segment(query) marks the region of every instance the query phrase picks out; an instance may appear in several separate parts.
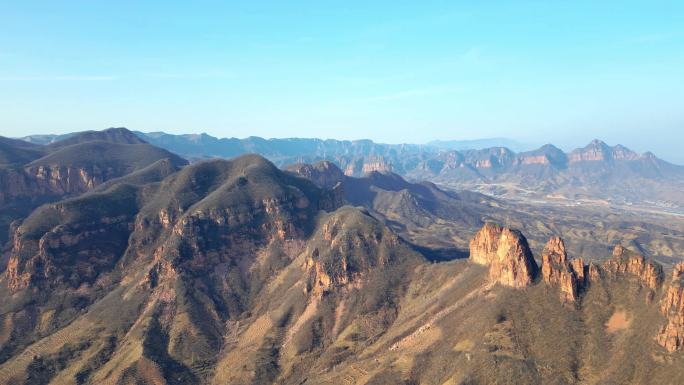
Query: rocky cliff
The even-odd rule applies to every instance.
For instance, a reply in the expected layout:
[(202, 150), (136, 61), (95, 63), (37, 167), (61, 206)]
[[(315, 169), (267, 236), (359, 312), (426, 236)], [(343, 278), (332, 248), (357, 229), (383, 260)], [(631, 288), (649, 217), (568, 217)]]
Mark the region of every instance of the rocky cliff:
[(592, 282), (600, 282), (605, 279), (615, 280), (626, 279), (632, 280), (648, 290), (647, 300), (652, 301), (658, 289), (663, 285), (663, 270), (662, 266), (638, 253), (627, 249), (620, 245), (615, 246), (612, 256), (600, 266), (591, 261), (587, 266), (581, 258), (569, 260), (567, 254), (563, 240), (558, 237), (552, 237), (546, 245), (542, 254), (541, 274), (544, 281), (548, 284), (559, 286), (561, 293), (561, 299), (573, 302), (578, 300), (581, 293)]
[[(542, 254), (541, 274), (543, 279), (546, 284), (559, 285), (561, 293), (561, 299), (573, 302), (577, 300), (579, 287), (583, 284), (584, 278), (584, 267), (581, 260), (573, 260), (571, 264), (568, 260), (567, 254), (563, 240), (558, 237), (552, 237), (546, 245)], [(574, 272), (576, 268), (578, 273)]]
[[(0, 244), (6, 239), (8, 226), (11, 221), (27, 215), (35, 208), (44, 203), (52, 202), (62, 198), (76, 196), (92, 190), (106, 182), (140, 171), (162, 160), (167, 160), (171, 172), (187, 164), (187, 161), (172, 153), (145, 143), (131, 132), (124, 129), (108, 129), (110, 130), (87, 132), (73, 135), (62, 141), (58, 141), (45, 146), (33, 145), (19, 141), (0, 140), (0, 160), (10, 157), (4, 167), (0, 163), (0, 210), (5, 210), (9, 215), (0, 217)], [(16, 152), (23, 149), (28, 144), (31, 156), (16, 156)]]
[(362, 176), (374, 172), (388, 173), (394, 171), (390, 161), (384, 157), (380, 156), (368, 156), (370, 157), (356, 159), (348, 163), (343, 173), (348, 176)]
[(297, 164), (286, 167), (286, 170), (295, 174), (303, 177), (311, 181), (320, 187), (331, 189), (336, 185), (344, 181), (345, 175), (334, 163), (327, 161), (323, 161), (312, 164)]
[(118, 185), (104, 192), (90, 194), (70, 200), (43, 206), (32, 213), (13, 233), (13, 240), (6, 273), (8, 286), (13, 292), (31, 286), (45, 288), (67, 285), (76, 288), (83, 284), (93, 284), (100, 274), (111, 269), (126, 248), (128, 238), (133, 229), (134, 218), (138, 205), (138, 188), (128, 185)]
[(519, 232), (491, 223), (486, 223), (470, 242), (470, 260), (475, 263), (488, 266), (490, 279), (503, 285), (518, 288), (530, 285), (536, 277), (538, 268), (524, 236)]
[(346, 206), (327, 218), (318, 227), (318, 231), (314, 234), (306, 252), (307, 256), (306, 265), (309, 277), (307, 290), (321, 293), (333, 290), (337, 287), (347, 285), (356, 281), (375, 268), (382, 268), (393, 261), (396, 256), (392, 251), (400, 245), (400, 239), (386, 228), (381, 226), (366, 213)]
[(654, 290), (658, 289), (663, 284), (664, 275), (662, 266), (653, 261), (647, 259), (639, 253), (627, 249), (620, 245), (616, 245), (613, 251), (612, 258), (606, 261), (603, 266), (608, 275), (615, 277), (623, 275), (635, 278), (640, 284), (649, 289)]
[(684, 345), (684, 263), (679, 263), (674, 268), (671, 281), (668, 286), (664, 296), (660, 302), (660, 309), (663, 315), (667, 318), (667, 322), (660, 330), (655, 340), (662, 346), (670, 352), (680, 350)]

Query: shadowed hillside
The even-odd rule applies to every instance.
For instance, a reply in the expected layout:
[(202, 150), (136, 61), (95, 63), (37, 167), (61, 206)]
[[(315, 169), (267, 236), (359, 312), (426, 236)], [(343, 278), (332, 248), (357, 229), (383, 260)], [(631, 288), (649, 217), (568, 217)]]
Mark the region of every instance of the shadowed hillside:
[[(349, 177), (332, 162), (292, 165), (283, 170), (259, 155), (245, 155), (231, 160), (213, 159), (186, 165), (183, 160), (146, 143), (125, 143), (131, 136), (117, 130), (87, 140), (51, 147), (3, 141), (17, 151), (5, 159), (32, 159), (20, 167), (6, 167), (5, 172), (49, 181), (45, 205), (33, 199), (27, 213), (12, 224), (10, 241), (5, 245), (0, 290), (0, 383), (15, 384), (492, 384), (679, 384), (684, 378), (682, 367), (684, 336), (681, 248), (683, 230), (678, 222), (666, 223), (661, 217), (604, 210), (526, 205), (467, 191), (447, 191), (429, 182), (413, 183), (392, 172), (371, 170), (362, 177)], [(547, 147), (548, 156), (559, 155)]]
[(39, 145), (0, 137), (0, 243), (7, 241), (9, 225), (12, 221), (26, 216), (33, 209), (41, 204), (80, 194), (93, 189), (104, 182), (138, 171), (160, 160), (167, 159), (173, 171), (166, 166), (166, 175), (188, 163), (185, 160), (174, 154), (146, 143), (126, 129), (110, 129), (102, 131), (90, 131), (71, 135), (66, 139), (46, 145)]
[(349, 188), (348, 181), (338, 181), (331, 191), (282, 171), (261, 157), (250, 155), (229, 161), (217, 160), (195, 163), (158, 181), (158, 163), (80, 196), (40, 207), (15, 229), (7, 268), (1, 278), (0, 382), (22, 384), (110, 383), (115, 384), (488, 384), (492, 383), (561, 384), (676, 384), (684, 379), (681, 348), (684, 344), (681, 310), (680, 264), (670, 273), (637, 252), (619, 246), (600, 263), (587, 262), (565, 249), (564, 241), (553, 237), (543, 249), (540, 268), (522, 232), (488, 223), (468, 242), (469, 258), (434, 264), (385, 224), (377, 208), (387, 207), (379, 194), (402, 196), (406, 190), (428, 216), (462, 198), (429, 185), (412, 185), (393, 175), (375, 175), (356, 180), (359, 200), (371, 199), (369, 210), (343, 205), (339, 188)]

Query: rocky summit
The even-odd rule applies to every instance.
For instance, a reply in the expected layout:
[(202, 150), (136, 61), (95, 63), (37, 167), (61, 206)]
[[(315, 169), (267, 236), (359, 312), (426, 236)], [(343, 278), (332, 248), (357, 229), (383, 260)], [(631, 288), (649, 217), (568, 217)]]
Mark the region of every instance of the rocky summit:
[[(602, 216), (593, 211), (521, 208), (498, 198), (463, 190), (453, 191), (429, 182), (408, 181), (377, 163), (362, 177), (347, 175), (333, 162), (299, 163), (281, 169), (262, 156), (253, 154), (231, 158), (188, 161), (144, 142), (127, 131), (116, 129), (61, 138), (42, 145), (6, 140), (2, 175), (25, 178), (28, 184), (4, 189), (3, 218), (7, 233), (0, 262), (0, 384), (370, 384), (684, 384), (684, 265), (678, 257), (677, 227), (609, 215)], [(540, 164), (559, 162), (560, 153), (550, 148), (525, 159), (506, 151), (492, 151), (479, 165), (494, 168), (506, 161)], [(628, 158), (634, 156), (596, 144), (580, 158)], [(644, 231), (655, 233), (648, 243)]]
[(507, 286), (518, 288), (530, 285), (536, 277), (538, 268), (527, 243), (526, 239), (520, 232), (499, 226), (488, 222), (475, 236), (470, 243), (470, 260), (475, 263), (488, 266), (490, 279)]

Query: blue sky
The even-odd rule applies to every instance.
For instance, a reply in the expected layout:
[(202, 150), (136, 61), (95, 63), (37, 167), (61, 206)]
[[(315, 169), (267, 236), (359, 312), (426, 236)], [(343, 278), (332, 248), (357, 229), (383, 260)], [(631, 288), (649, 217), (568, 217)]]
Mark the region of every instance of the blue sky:
[(258, 2), (254, 1), (22, 1), (0, 2), (0, 134), (10, 136), (123, 126), (144, 131), (162, 130), (175, 133), (206, 132), (216, 136), (313, 137), (349, 139), (366, 138), (391, 143), (491, 137), (506, 137), (537, 144), (552, 142), (571, 149), (596, 137), (642, 151), (651, 150), (670, 160), (684, 163), (680, 150), (684, 135), (684, 1), (373, 1)]

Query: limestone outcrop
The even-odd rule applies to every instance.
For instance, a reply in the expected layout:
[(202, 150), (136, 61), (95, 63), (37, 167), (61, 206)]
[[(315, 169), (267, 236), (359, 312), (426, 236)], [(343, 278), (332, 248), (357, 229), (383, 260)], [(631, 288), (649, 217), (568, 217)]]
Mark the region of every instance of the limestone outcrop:
[(503, 285), (518, 288), (530, 285), (537, 275), (538, 267), (529, 248), (526, 238), (518, 231), (509, 229), (492, 223), (486, 223), (470, 242), (470, 260), (477, 264), (489, 266), (489, 275), (490, 279)]
[(667, 322), (660, 330), (656, 337), (656, 341), (667, 350), (671, 352), (681, 350), (684, 345), (684, 262), (681, 262), (675, 266), (673, 273), (672, 280), (665, 294), (660, 302), (660, 309), (662, 314), (666, 316)]
[(568, 262), (567, 254), (563, 240), (558, 237), (552, 237), (547, 243), (542, 254), (542, 260), (541, 271), (543, 280), (548, 284), (560, 286), (561, 299), (566, 301), (575, 302), (578, 298), (578, 293), (579, 283), (578, 274), (574, 273), (576, 268), (583, 279), (584, 275), (584, 268), (582, 260), (574, 260), (572, 264)]
[(662, 266), (650, 260), (648, 260), (642, 255), (636, 252), (627, 249), (620, 245), (614, 247), (612, 258), (605, 262), (603, 265), (604, 270), (610, 275), (614, 277), (627, 274), (635, 277), (643, 286), (655, 291), (662, 285), (664, 277)]

